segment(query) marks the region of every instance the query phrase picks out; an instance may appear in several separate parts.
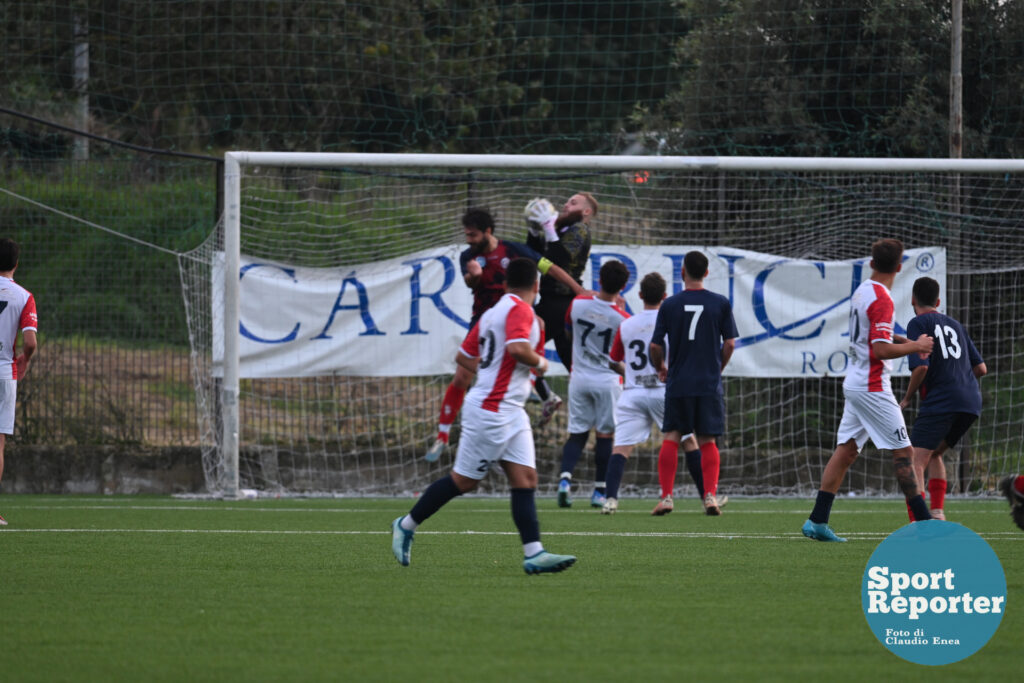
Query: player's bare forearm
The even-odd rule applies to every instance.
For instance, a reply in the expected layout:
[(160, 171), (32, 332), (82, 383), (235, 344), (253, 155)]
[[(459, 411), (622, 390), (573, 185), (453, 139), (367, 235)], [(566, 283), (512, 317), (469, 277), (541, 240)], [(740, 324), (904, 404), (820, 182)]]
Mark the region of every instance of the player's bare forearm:
[(649, 358), (653, 368), (657, 371), (660, 381), (665, 381), (667, 377), (667, 368), (665, 364), (664, 349), (661, 345), (650, 343), (648, 350)]
[(721, 351), (721, 369), (724, 370), (735, 350), (736, 343), (735, 339), (725, 339)]
[(903, 408), (907, 407), (910, 403), (913, 397), (918, 391), (924, 380), (928, 370), (928, 366), (918, 366), (912, 371), (905, 395), (899, 406)]
[(976, 365), (971, 369), (973, 373), (976, 378), (981, 378), (987, 374), (987, 365), (983, 362)]
[(507, 344), (506, 349), (511, 357), (518, 362), (528, 366), (538, 375), (542, 375), (548, 370), (548, 361), (534, 350), (528, 342), (521, 341)]
[(875, 357), (882, 360), (886, 360), (904, 357), (913, 353), (930, 354), (934, 344), (934, 339), (926, 334), (922, 334), (915, 340), (902, 343), (890, 343), (878, 341), (872, 343), (872, 351)]
[(619, 361), (609, 361), (609, 368), (621, 376), (625, 377), (625, 366), (623, 362)]
[(460, 352), (458, 352), (455, 358), (456, 364), (475, 376), (479, 365), (480, 359), (467, 356)]

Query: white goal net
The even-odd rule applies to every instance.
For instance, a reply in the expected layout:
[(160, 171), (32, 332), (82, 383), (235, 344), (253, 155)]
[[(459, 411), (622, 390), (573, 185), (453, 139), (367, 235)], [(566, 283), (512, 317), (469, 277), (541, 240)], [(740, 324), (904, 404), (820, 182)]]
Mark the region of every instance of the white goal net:
[[(900, 238), (909, 251), (893, 290), (900, 330), (913, 315), (909, 293), (915, 277), (925, 274), (940, 280), (942, 310), (962, 321), (988, 365), (982, 415), (965, 442), (946, 457), (951, 494), (990, 490), (999, 475), (1024, 468), (1024, 240), (1024, 161), (420, 155), (228, 153), (224, 219), (204, 245), (179, 260), (191, 335), (208, 489), (228, 496), (250, 487), (268, 495), (375, 495), (416, 493), (450, 467), (452, 450), (432, 464), (422, 458), (436, 433), (438, 411), (470, 313), (471, 298), (459, 271), (462, 214), (470, 207), (487, 207), (495, 218), (498, 238), (525, 242), (524, 205), (538, 195), (560, 204), (576, 191), (590, 191), (600, 203), (584, 287), (592, 288), (601, 261), (621, 258), (632, 270), (625, 298), (634, 311), (640, 308), (636, 284), (647, 271), (661, 271), (672, 289), (680, 286), (679, 267), (686, 250), (702, 249), (712, 262), (707, 286), (732, 299), (741, 341), (726, 374), (727, 431), (719, 443), (722, 456), (721, 489), (727, 493), (803, 494), (814, 491), (834, 445), (845, 365), (847, 296), (868, 274), (870, 243), (881, 237)], [(858, 493), (895, 493), (890, 455), (867, 446), (842, 489)], [(566, 430), (565, 411), (535, 434), (542, 491), (553, 491)], [(658, 433), (632, 456), (623, 479), (623, 496), (656, 492)], [(592, 441), (577, 468), (576, 480), (585, 483), (593, 474)], [(908, 372), (904, 363), (893, 382), (901, 398)], [(483, 491), (504, 490), (504, 477), (490, 476)], [(557, 394), (566, 394), (566, 378), (550, 380)], [(692, 493), (681, 473), (677, 490)]]

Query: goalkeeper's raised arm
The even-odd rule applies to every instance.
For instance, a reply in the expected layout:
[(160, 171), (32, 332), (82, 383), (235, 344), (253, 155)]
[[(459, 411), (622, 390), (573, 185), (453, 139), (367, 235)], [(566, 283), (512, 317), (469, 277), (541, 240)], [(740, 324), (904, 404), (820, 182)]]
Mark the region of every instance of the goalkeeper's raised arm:
[[(598, 201), (588, 192), (580, 192), (571, 196), (565, 203), (560, 211), (556, 212), (551, 202), (545, 199), (533, 199), (524, 211), (528, 227), (527, 245), (540, 252), (544, 258), (568, 273), (575, 282), (580, 283), (589, 257), (591, 245), (590, 223), (598, 212)], [(571, 362), (571, 343), (565, 335), (565, 315), (575, 295), (574, 291), (548, 273), (541, 278), (540, 289), (541, 300), (535, 307), (537, 314), (544, 320), (548, 337), (554, 340), (556, 349), (564, 365), (568, 368)]]

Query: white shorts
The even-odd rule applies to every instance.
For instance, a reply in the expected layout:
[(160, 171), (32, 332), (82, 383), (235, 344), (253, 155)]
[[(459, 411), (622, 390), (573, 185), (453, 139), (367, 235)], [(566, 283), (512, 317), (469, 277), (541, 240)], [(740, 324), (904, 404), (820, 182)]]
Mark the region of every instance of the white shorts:
[(615, 446), (633, 446), (649, 440), (653, 426), (660, 430), (664, 417), (664, 388), (657, 389), (629, 389), (622, 392), (615, 409)]
[(453, 469), (458, 474), (474, 480), (482, 480), (493, 465), (501, 460), (536, 468), (534, 443), (528, 415), (525, 410), (517, 409), (509, 415), (492, 412), (466, 402), (462, 409), (461, 432)]
[(569, 411), (568, 430), (570, 434), (586, 432), (593, 428), (599, 433), (610, 434), (615, 431), (615, 405), (623, 390), (617, 375), (612, 378), (604, 378), (593, 380), (570, 376), (568, 413)]
[(902, 412), (891, 392), (844, 391), (845, 399), (844, 409), (837, 435), (837, 443), (842, 444), (852, 439), (856, 440), (858, 453), (869, 438), (877, 448), (893, 450), (911, 446)]
[(0, 380), (0, 433), (7, 435), (13, 435), (13, 431), (15, 418), (15, 408), (17, 389), (17, 380), (9, 379)]

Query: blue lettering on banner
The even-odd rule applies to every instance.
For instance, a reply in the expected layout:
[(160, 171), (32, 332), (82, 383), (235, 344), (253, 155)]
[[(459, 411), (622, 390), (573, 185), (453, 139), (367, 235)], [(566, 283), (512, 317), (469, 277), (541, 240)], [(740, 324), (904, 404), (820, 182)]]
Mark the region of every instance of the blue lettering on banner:
[[(358, 336), (382, 336), (386, 334), (378, 330), (369, 312), (369, 301), (365, 285), (355, 278), (356, 274), (354, 270), (343, 280), (339, 292), (324, 329), (312, 339), (328, 339), (332, 338), (327, 332), (333, 322), (338, 311), (358, 309), (363, 323), (366, 329)], [(341, 304), (346, 288), (350, 285), (356, 288), (358, 296), (358, 304)]]
[[(811, 332), (805, 335), (797, 336), (785, 334), (790, 330), (797, 328), (825, 315), (850, 300), (848, 296), (808, 316), (780, 327), (776, 327), (768, 317), (765, 301), (764, 283), (777, 266), (788, 261), (780, 260), (770, 265), (759, 273), (755, 279), (752, 295), (752, 305), (755, 318), (766, 331), (738, 339), (736, 343), (737, 348), (754, 344), (771, 338), (778, 337), (789, 340), (804, 340), (816, 337), (820, 334), (826, 324), (824, 320)], [(815, 262), (815, 264), (824, 279), (824, 264)]]
[[(442, 314), (465, 329), (469, 329), (469, 322), (461, 318), (447, 307), (441, 296), (453, 283), (455, 276), (455, 269), (449, 258), (442, 256), (423, 258), (402, 262), (403, 265), (408, 265), (412, 267), (412, 273), (410, 277), (410, 328), (400, 335), (423, 334), (429, 334), (420, 327), (420, 298), (429, 298)], [(434, 293), (426, 293), (421, 290), (420, 273), (424, 264), (432, 261), (438, 261), (443, 266), (444, 280), (440, 289)]]
[[(847, 352), (839, 350), (832, 353), (828, 358), (827, 365), (829, 373), (833, 374), (840, 374), (845, 372), (849, 363), (849, 357)], [(839, 363), (841, 360), (841, 366)]]
[(813, 364), (816, 360), (816, 355), (813, 351), (801, 351), (802, 355), (802, 359), (801, 374), (807, 374), (808, 368), (810, 369), (811, 374), (817, 375), (818, 373)]
[[(590, 261), (592, 277), (592, 289), (596, 291), (600, 291), (599, 273), (600, 268), (604, 261), (616, 259), (622, 262), (627, 268), (629, 275), (626, 284), (620, 293), (624, 297), (633, 288), (637, 281), (638, 275), (638, 270), (634, 261), (623, 254), (607, 252), (590, 253)], [(634, 315), (627, 301), (625, 305), (625, 309), (628, 314)]]
[(682, 291), (685, 287), (682, 275), (683, 266), (685, 254), (662, 254), (666, 257), (670, 259), (672, 264), (671, 268), (672, 282), (672, 295), (677, 294)]
[[(249, 331), (241, 321), (239, 323), (239, 331), (242, 336), (256, 342), (270, 344), (276, 344), (289, 342), (296, 339), (301, 324), (297, 322), (291, 332), (285, 336), (275, 340), (265, 339), (256, 336)], [(293, 282), (298, 282), (295, 278), (295, 270), (274, 265), (254, 263), (241, 268), (239, 272), (239, 281), (241, 282), (247, 272), (255, 268), (264, 267), (277, 268), (283, 272), (291, 278)]]
[(741, 260), (746, 257), (740, 255), (724, 254), (717, 254), (718, 257), (724, 260), (728, 263), (728, 299), (731, 306), (735, 309), (735, 299), (734, 295), (735, 281), (735, 265), (736, 261)]

